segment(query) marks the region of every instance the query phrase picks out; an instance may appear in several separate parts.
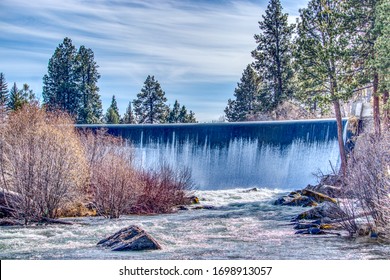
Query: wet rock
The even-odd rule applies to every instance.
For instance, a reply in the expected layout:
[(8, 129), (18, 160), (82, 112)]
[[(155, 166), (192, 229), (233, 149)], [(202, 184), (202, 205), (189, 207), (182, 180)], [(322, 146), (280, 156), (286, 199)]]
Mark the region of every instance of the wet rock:
[(293, 201), (296, 198), (300, 197), (300, 191), (292, 191), (294, 192), (290, 192), (288, 195), (278, 198), (274, 203), (274, 205), (287, 205)]
[(102, 240), (97, 243), (98, 246), (107, 247), (114, 251), (129, 251), (152, 250), (157, 250), (161, 249), (160, 244), (151, 236), (138, 226), (132, 225), (119, 231), (108, 237)]
[(261, 189), (257, 188), (250, 188), (252, 189), (248, 189), (243, 191), (244, 193), (257, 192)]
[(299, 196), (292, 199), (293, 200), (284, 203), (281, 205), (290, 206), (294, 206), (311, 207), (316, 206), (319, 204), (311, 198), (307, 196)]
[(215, 209), (215, 207), (210, 205), (198, 205), (200, 206), (196, 206), (191, 209), (198, 210), (203, 210), (201, 209), (211, 210)]
[(301, 223), (297, 223), (294, 227), (294, 229), (298, 230), (305, 229), (314, 228), (318, 228), (319, 226), (320, 225), (314, 222), (299, 222)]
[(337, 203), (336, 199), (330, 197), (322, 193), (307, 189), (303, 189), (305, 190), (302, 190), (301, 195), (309, 197), (318, 203), (321, 203), (326, 201), (334, 203)]
[(178, 210), (182, 211), (186, 211), (190, 209), (189, 208), (185, 206), (181, 205), (182, 206), (178, 206), (177, 209)]
[(308, 185), (304, 190), (314, 191), (315, 192), (320, 193), (329, 197), (338, 197), (336, 198), (342, 197), (343, 191), (341, 187), (331, 185), (319, 184), (320, 185), (311, 186), (313, 185)]
[(0, 219), (0, 226), (22, 226), (23, 224), (16, 220), (2, 219)]
[(311, 207), (316, 206), (319, 204), (312, 198), (307, 196), (301, 195), (300, 191), (294, 191), (289, 194), (278, 199), (274, 202), (274, 205), (290, 206), (294, 206)]
[(305, 229), (296, 231), (295, 234), (310, 234), (315, 235), (326, 234), (326, 232), (316, 227), (312, 227), (312, 228)]
[(195, 196), (192, 196), (188, 199), (190, 200), (190, 204), (199, 204), (200, 202), (199, 198)]
[(296, 217), (292, 219), (292, 221), (305, 220), (313, 220), (326, 218), (335, 219), (345, 217), (345, 214), (336, 204), (326, 201), (325, 202), (311, 209), (300, 214)]
[(294, 199), (288, 196), (284, 196), (279, 198), (274, 202), (274, 205), (286, 205), (284, 204), (289, 203)]

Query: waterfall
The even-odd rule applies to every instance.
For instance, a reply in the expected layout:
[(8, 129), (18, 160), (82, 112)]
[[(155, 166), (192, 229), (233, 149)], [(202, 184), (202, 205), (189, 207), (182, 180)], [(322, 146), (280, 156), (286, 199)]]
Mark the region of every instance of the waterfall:
[(134, 149), (136, 163), (141, 167), (150, 168), (155, 168), (163, 162), (168, 164), (175, 168), (190, 167), (193, 179), (199, 189), (212, 190), (242, 187), (260, 187), (286, 189), (302, 188), (309, 184), (316, 184), (316, 178), (313, 174), (319, 171), (326, 173), (331, 172), (331, 166), (338, 168), (340, 164), (337, 139), (337, 126), (335, 120), (318, 120), (229, 123), (197, 124), (124, 125), (78, 125), (78, 127), (103, 128), (108, 129), (108, 133), (122, 137), (131, 143)]

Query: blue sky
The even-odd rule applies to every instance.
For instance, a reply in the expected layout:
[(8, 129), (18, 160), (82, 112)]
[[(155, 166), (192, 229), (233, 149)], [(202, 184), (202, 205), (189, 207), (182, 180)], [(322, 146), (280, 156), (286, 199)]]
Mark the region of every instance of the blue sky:
[[(245, 1), (233, 1), (223, 0), (213, 1), (171, 0), (167, 1), (113, 0), (0, 0), (0, 72), (3, 72), (10, 88), (15, 81), (21, 89), (23, 83), (28, 83), (37, 95), (41, 97), (43, 75), (47, 73), (47, 64), (55, 49), (62, 42), (64, 37), (70, 37), (76, 47), (83, 45), (93, 50), (101, 77), (98, 84), (105, 112), (110, 103), (112, 95), (116, 96), (121, 115), (125, 112), (128, 102), (133, 100), (142, 87), (147, 75), (154, 75), (161, 85), (171, 106), (177, 100), (195, 113), (198, 121), (205, 122), (215, 120), (222, 115), (228, 99), (233, 97), (234, 90), (247, 64), (253, 62), (250, 53), (257, 46), (252, 36), (259, 32), (258, 24), (269, 0)], [(298, 9), (306, 6), (307, 1), (281, 1), (285, 12), (289, 13), (291, 23), (298, 15)]]

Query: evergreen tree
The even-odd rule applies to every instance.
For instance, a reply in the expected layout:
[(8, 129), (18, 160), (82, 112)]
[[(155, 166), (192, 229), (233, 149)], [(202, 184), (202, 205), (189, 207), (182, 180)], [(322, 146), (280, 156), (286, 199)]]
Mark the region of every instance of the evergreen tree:
[[(14, 111), (15, 111), (21, 108), (27, 103), (28, 103), (28, 97), (29, 97), (27, 92), (22, 90), (19, 90), (15, 82), (14, 84), (10, 91), (8, 105), (8, 109)], [(28, 87), (27, 85), (27, 89), (28, 91)]]
[[(260, 111), (271, 111), (284, 100), (292, 96), (293, 92), (292, 85), (292, 81), (293, 73), (291, 63), (291, 37), (293, 32), (294, 26), (288, 24), (288, 14), (283, 14), (281, 5), (279, 0), (270, 0), (266, 13), (263, 17), (263, 21), (259, 22), (260, 34), (253, 36), (258, 44), (257, 48), (251, 53), (255, 60), (254, 67), (259, 73), (262, 80), (262, 94), (266, 96), (268, 100), (267, 103), (260, 105), (267, 105)], [(239, 119), (242, 119), (241, 114)]]
[(9, 98), (8, 94), (9, 94), (8, 90), (8, 86), (7, 84), (3, 73), (0, 73), (0, 120), (3, 120), (7, 110), (8, 98)]
[(306, 100), (308, 96), (313, 96), (320, 106), (328, 106), (328, 104), (333, 104), (337, 122), (337, 127), (339, 147), (341, 158), (341, 170), (345, 174), (346, 162), (346, 158), (343, 139), (343, 134), (342, 121), (340, 107), (340, 101), (348, 99), (352, 94), (351, 85), (353, 81), (353, 57), (350, 47), (351, 43), (346, 33), (348, 25), (345, 15), (345, 11), (342, 5), (342, 1), (332, 0), (311, 0), (306, 9), (300, 10), (300, 19), (298, 25), (298, 35), (295, 41), (297, 47), (295, 55), (296, 61), (296, 70), (299, 82), (299, 91), (297, 95), (301, 100)]
[(373, 95), (373, 109), (374, 125), (376, 134), (380, 135), (380, 96), (379, 89), (380, 79), (376, 62), (378, 58), (375, 46), (377, 40), (381, 33), (381, 28), (377, 28), (377, 17), (376, 8), (381, 1), (377, 0), (347, 0), (348, 8), (348, 15), (351, 20), (349, 23), (350, 28), (349, 33), (355, 35), (354, 46), (358, 59), (359, 72), (358, 74), (360, 86), (364, 87), (370, 84), (372, 85)]
[(170, 110), (168, 118), (168, 123), (179, 123), (180, 105), (178, 101), (176, 99), (172, 110)]
[(181, 123), (187, 123), (187, 117), (188, 115), (186, 107), (183, 105), (180, 110), (178, 117), (178, 121), (176, 122)]
[(127, 124), (134, 124), (136, 123), (135, 116), (134, 116), (131, 104), (131, 102), (130, 101), (126, 110), (126, 114), (125, 112), (124, 116), (122, 120), (122, 123)]
[(264, 108), (269, 108), (269, 104), (266, 96), (260, 95), (259, 87), (261, 85), (259, 76), (249, 64), (244, 71), (240, 83), (238, 83), (234, 94), (235, 100), (229, 99), (227, 107), (225, 109), (226, 118), (231, 122), (246, 121), (250, 115), (252, 115), (262, 110), (267, 110)]
[(25, 100), (26, 103), (37, 103), (38, 105), (38, 100), (36, 98), (35, 94), (28, 84), (24, 83), (26, 84), (23, 84), (23, 87), (20, 93), (21, 97)]
[(3, 73), (0, 73), (0, 106), (3, 106), (7, 104), (8, 100), (8, 86), (6, 82), (5, 77)]
[(99, 66), (97, 64), (94, 60), (94, 54), (92, 50), (83, 46), (81, 46), (76, 57), (76, 75), (78, 83), (78, 87), (80, 98), (80, 102), (78, 112), (78, 117), (77, 122), (80, 123), (91, 124), (100, 122), (102, 117), (102, 105), (97, 84), (100, 75), (97, 70)]
[(75, 62), (77, 53), (76, 49), (70, 38), (65, 38), (63, 42), (56, 49), (48, 64), (48, 74), (45, 75), (43, 79), (43, 102), (48, 110), (52, 110), (59, 109), (65, 111), (74, 116), (77, 116), (79, 110), (80, 96), (77, 83), (76, 66)]
[(144, 85), (140, 93), (137, 94), (137, 98), (133, 102), (135, 115), (138, 123), (142, 124), (147, 123), (153, 124), (154, 123), (165, 123), (167, 118), (168, 107), (165, 103), (167, 100), (165, 96), (165, 92), (161, 88), (160, 84), (158, 82), (154, 77), (149, 75), (144, 83)]
[(78, 123), (100, 123), (102, 116), (102, 104), (100, 99), (99, 90), (97, 83), (100, 76), (97, 70), (98, 66), (94, 59), (94, 54), (92, 50), (82, 46), (77, 51), (70, 38), (65, 38), (63, 42), (56, 49), (48, 64), (48, 72), (43, 79), (43, 100), (44, 104), (48, 110), (52, 110), (59, 109), (65, 111), (74, 116)]
[(115, 95), (113, 95), (111, 104), (107, 111), (106, 116), (106, 123), (109, 124), (119, 124), (120, 122), (120, 117), (118, 108), (117, 103), (115, 97)]
[(196, 116), (195, 118), (195, 114), (194, 112), (190, 110), (189, 114), (187, 115), (186, 122), (189, 123), (197, 123)]
[(382, 0), (378, 2), (375, 8), (375, 15), (376, 19), (375, 24), (375, 29), (378, 34), (377, 40), (375, 41), (374, 50), (376, 54), (374, 62), (378, 73), (380, 83), (379, 86), (380, 90), (383, 92), (384, 114), (384, 123), (385, 129), (390, 129), (390, 101), (389, 97), (390, 85), (390, 20), (389, 14), (390, 14), (390, 0)]

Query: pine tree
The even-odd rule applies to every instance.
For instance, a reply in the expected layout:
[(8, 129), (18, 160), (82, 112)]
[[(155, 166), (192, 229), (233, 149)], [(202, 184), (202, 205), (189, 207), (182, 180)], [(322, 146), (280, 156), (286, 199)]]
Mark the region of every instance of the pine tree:
[(354, 81), (353, 74), (353, 56), (350, 48), (351, 43), (346, 33), (348, 26), (341, 1), (333, 0), (311, 0), (307, 8), (300, 10), (300, 19), (298, 25), (298, 35), (295, 41), (297, 47), (295, 52), (296, 66), (296, 72), (298, 76), (299, 86), (299, 91), (297, 95), (301, 100), (306, 100), (308, 96), (313, 97), (317, 101), (320, 106), (327, 106), (333, 104), (337, 122), (337, 127), (339, 147), (341, 159), (341, 170), (345, 174), (346, 162), (346, 158), (343, 139), (343, 131), (340, 107), (340, 101), (348, 99), (352, 94), (351, 85)]
[(178, 101), (176, 99), (172, 110), (170, 110), (168, 118), (168, 123), (179, 123), (180, 105)]
[(375, 15), (376, 19), (374, 28), (378, 35), (376, 42), (375, 40), (374, 50), (376, 54), (374, 62), (376, 68), (378, 72), (379, 80), (380, 81), (379, 88), (383, 93), (384, 117), (383, 117), (385, 129), (390, 129), (390, 100), (389, 96), (390, 86), (390, 20), (389, 13), (390, 15), (390, 1), (386, 0), (379, 0), (375, 8)]
[(258, 112), (262, 110), (268, 110), (265, 108), (269, 108), (269, 103), (266, 96), (265, 97), (260, 95), (260, 78), (254, 70), (250, 64), (244, 71), (242, 75), (241, 82), (237, 84), (234, 95), (236, 100), (229, 99), (227, 107), (225, 109), (226, 118), (231, 122), (246, 121), (250, 115), (253, 115)]
[(97, 64), (94, 60), (94, 54), (92, 50), (83, 46), (81, 46), (76, 57), (76, 75), (78, 83), (78, 87), (80, 98), (80, 102), (78, 112), (78, 117), (77, 122), (80, 123), (91, 124), (100, 122), (102, 117), (102, 105), (97, 84), (100, 75), (97, 70), (99, 66)]
[(2, 122), (6, 114), (8, 101), (9, 97), (8, 86), (7, 84), (3, 73), (0, 73), (0, 119)]
[(48, 64), (48, 74), (45, 75), (43, 79), (43, 102), (48, 110), (52, 110), (59, 109), (67, 112), (76, 118), (79, 110), (80, 94), (78, 90), (75, 59), (76, 60), (77, 51), (70, 38), (65, 38), (63, 42), (56, 49)]
[(195, 118), (195, 114), (194, 112), (190, 110), (189, 114), (187, 115), (186, 122), (189, 123), (197, 123), (196, 116)]
[(23, 105), (27, 104), (28, 102), (28, 94), (22, 90), (19, 90), (15, 82), (14, 84), (10, 91), (8, 105), (7, 105), (9, 110), (15, 111), (23, 107)]
[(352, 19), (349, 24), (350, 28), (349, 32), (354, 35), (354, 46), (358, 59), (359, 71), (358, 75), (361, 88), (370, 84), (372, 85), (373, 97), (373, 114), (375, 131), (377, 135), (380, 135), (380, 93), (379, 89), (380, 83), (380, 79), (376, 62), (378, 58), (375, 46), (377, 40), (381, 33), (381, 29), (377, 28), (377, 17), (376, 8), (381, 1), (377, 0), (347, 0), (348, 8), (348, 16)]
[(22, 98), (23, 99), (24, 99), (26, 103), (34, 103), (38, 104), (38, 100), (36, 98), (35, 94), (28, 84), (24, 83), (23, 86), (22, 91), (21, 89), (20, 94)]
[(187, 117), (188, 115), (186, 107), (183, 105), (180, 110), (178, 117), (178, 121), (176, 122), (181, 123), (187, 123)]
[(113, 95), (111, 104), (107, 111), (106, 116), (106, 123), (109, 124), (119, 124), (120, 122), (120, 117), (118, 108), (117, 103), (115, 97), (115, 95)]
[[(257, 48), (251, 53), (255, 59), (254, 68), (258, 71), (262, 81), (262, 95), (266, 96), (268, 100), (267, 104), (261, 104), (266, 106), (261, 111), (271, 111), (284, 100), (292, 96), (293, 92), (292, 81), (293, 73), (291, 63), (292, 54), (291, 51), (291, 39), (294, 27), (288, 24), (288, 14), (283, 14), (281, 5), (279, 0), (270, 0), (266, 13), (263, 17), (263, 21), (259, 22), (260, 34), (253, 36), (258, 44)], [(238, 119), (242, 119), (241, 115)]]
[(129, 103), (123, 118), (122, 121), (123, 124), (135, 124), (136, 122), (134, 114), (132, 109), (131, 102), (129, 102)]
[(165, 96), (165, 92), (161, 88), (160, 84), (158, 82), (154, 77), (149, 75), (144, 83), (144, 85), (140, 93), (137, 94), (137, 98), (133, 102), (135, 115), (138, 123), (142, 124), (147, 123), (153, 124), (154, 123), (165, 123), (167, 118), (168, 107), (165, 103), (167, 100)]
[(5, 77), (3, 73), (0, 73), (0, 106), (3, 106), (7, 104), (8, 100), (8, 86), (6, 82)]

